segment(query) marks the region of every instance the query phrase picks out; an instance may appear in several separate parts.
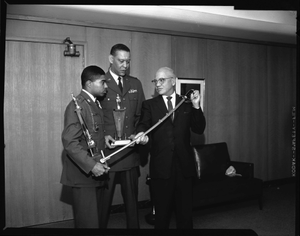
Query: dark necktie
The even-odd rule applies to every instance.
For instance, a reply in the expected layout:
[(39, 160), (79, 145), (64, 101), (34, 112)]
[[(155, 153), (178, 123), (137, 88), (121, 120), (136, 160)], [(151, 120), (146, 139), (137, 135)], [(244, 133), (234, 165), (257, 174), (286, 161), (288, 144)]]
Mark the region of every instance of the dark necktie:
[(119, 77), (118, 80), (118, 85), (122, 93), (123, 89), (122, 82), (121, 81), (121, 77)]
[[(169, 112), (173, 110), (173, 106), (171, 101), (172, 97), (170, 96), (168, 96), (167, 98), (168, 102), (167, 100), (168, 109), (168, 113)], [(173, 122), (174, 119), (174, 113), (172, 113), (171, 118)]]

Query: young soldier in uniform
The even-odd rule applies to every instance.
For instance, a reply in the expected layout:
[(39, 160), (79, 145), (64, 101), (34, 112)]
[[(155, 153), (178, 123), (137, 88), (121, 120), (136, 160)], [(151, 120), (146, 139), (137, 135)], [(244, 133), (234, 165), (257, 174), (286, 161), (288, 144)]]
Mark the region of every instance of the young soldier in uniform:
[(61, 179), (61, 183), (72, 188), (73, 205), (75, 224), (75, 228), (99, 228), (99, 217), (100, 203), (100, 191), (106, 183), (104, 179), (108, 169), (107, 165), (99, 162), (101, 155), (98, 153), (105, 148), (105, 142), (103, 130), (103, 112), (96, 97), (105, 95), (107, 88), (105, 76), (105, 72), (100, 67), (94, 66), (88, 66), (83, 71), (81, 75), (82, 90), (76, 98), (77, 104), (79, 105), (81, 115), (92, 138), (96, 145), (93, 151), (95, 152), (92, 157), (87, 144), (87, 138), (83, 132), (79, 118), (75, 111), (76, 108), (74, 100), (70, 102), (65, 110), (64, 123), (64, 129), (62, 133), (62, 142), (67, 155), (63, 159), (63, 169)]

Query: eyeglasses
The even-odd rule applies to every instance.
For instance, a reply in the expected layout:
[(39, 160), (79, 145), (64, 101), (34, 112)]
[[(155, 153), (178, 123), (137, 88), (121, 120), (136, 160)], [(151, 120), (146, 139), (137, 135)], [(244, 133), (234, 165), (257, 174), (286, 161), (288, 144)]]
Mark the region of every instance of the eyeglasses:
[(171, 77), (167, 78), (161, 78), (152, 80), (151, 82), (155, 85), (159, 82), (160, 84), (164, 84), (166, 80), (167, 79), (171, 79), (174, 77)]

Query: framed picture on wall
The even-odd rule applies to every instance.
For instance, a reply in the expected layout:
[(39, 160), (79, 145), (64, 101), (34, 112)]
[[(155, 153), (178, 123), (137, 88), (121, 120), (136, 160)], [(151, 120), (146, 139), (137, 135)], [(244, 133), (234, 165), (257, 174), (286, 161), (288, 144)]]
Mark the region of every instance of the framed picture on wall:
[(185, 95), (190, 89), (199, 90), (200, 92), (201, 99), (200, 101), (200, 105), (203, 111), (204, 111), (204, 106), (205, 88), (205, 79), (201, 78), (178, 78), (177, 82), (176, 83), (176, 92), (181, 95)]

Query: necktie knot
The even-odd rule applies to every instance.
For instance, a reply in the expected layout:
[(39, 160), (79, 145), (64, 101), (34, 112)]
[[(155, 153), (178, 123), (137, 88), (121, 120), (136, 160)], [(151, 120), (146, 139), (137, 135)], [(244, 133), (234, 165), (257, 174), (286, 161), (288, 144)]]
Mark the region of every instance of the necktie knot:
[(167, 99), (168, 100), (167, 103), (168, 107), (168, 111), (171, 111), (173, 108), (172, 102), (171, 101), (172, 97), (170, 96), (168, 96)]

